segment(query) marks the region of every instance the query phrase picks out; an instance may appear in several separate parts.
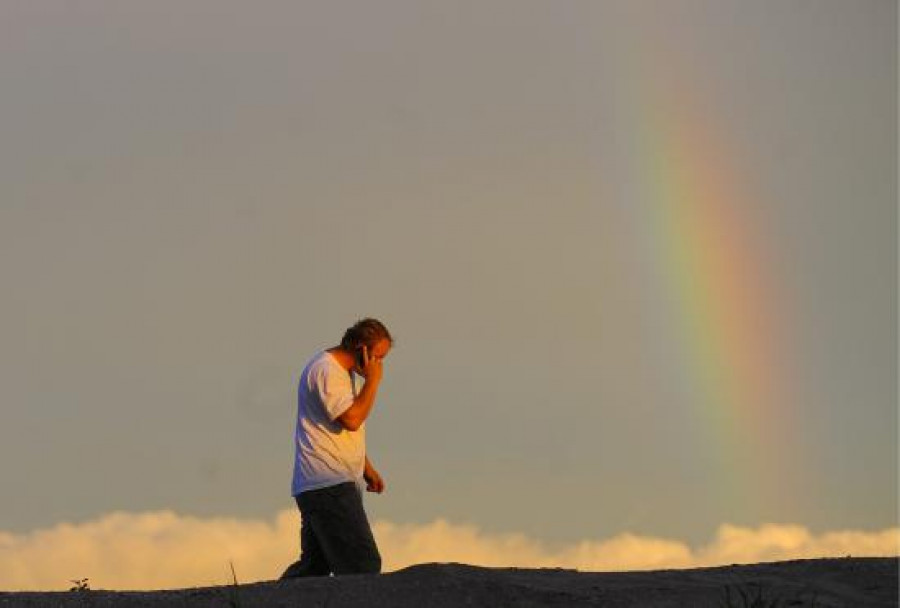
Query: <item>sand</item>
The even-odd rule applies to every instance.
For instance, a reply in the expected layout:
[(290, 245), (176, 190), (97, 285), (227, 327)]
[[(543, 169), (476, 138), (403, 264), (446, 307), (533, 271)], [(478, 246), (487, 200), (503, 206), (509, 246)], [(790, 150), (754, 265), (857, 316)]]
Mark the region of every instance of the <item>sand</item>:
[[(604, 573), (557, 569), (489, 568), (453, 563), (422, 564), (380, 575), (354, 575), (262, 582), (244, 585), (156, 591), (0, 592), (0, 607), (156, 607), (161, 606), (198, 607), (321, 607), (325, 608), (378, 607), (544, 607), (666, 607), (681, 606), (698, 607), (845, 607), (858, 608), (898, 606), (898, 558), (846, 558), (803, 560), (694, 569)], [(754, 604), (752, 599), (761, 597), (762, 601)]]

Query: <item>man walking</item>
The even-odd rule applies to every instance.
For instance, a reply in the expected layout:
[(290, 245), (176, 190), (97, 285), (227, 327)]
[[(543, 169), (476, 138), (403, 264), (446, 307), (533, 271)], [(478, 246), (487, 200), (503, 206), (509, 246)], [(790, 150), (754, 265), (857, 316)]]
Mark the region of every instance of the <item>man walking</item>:
[[(299, 560), (288, 567), (281, 578), (381, 572), (381, 558), (362, 503), (362, 481), (368, 491), (380, 493), (384, 490), (384, 482), (367, 457), (365, 447), (365, 421), (371, 413), (382, 376), (384, 359), (393, 345), (393, 339), (385, 326), (376, 319), (366, 318), (347, 329), (339, 345), (319, 352), (311, 359), (301, 373), (298, 390), (298, 403), (292, 492), (301, 514), (301, 555)], [(360, 392), (356, 392), (353, 373), (361, 375), (365, 380)]]

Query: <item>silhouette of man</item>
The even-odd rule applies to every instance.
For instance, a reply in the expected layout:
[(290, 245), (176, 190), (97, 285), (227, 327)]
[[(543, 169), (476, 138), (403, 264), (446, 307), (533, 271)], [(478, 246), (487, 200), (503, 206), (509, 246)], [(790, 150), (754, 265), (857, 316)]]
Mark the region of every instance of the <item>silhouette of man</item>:
[[(281, 578), (381, 572), (381, 558), (363, 507), (362, 481), (367, 491), (381, 493), (385, 487), (384, 482), (367, 457), (365, 447), (365, 422), (372, 410), (383, 371), (383, 361), (392, 347), (393, 339), (385, 326), (376, 319), (366, 318), (347, 329), (339, 345), (316, 353), (302, 371), (299, 382), (292, 492), (301, 515), (301, 558), (286, 569)], [(354, 372), (366, 380), (358, 394), (355, 389)]]

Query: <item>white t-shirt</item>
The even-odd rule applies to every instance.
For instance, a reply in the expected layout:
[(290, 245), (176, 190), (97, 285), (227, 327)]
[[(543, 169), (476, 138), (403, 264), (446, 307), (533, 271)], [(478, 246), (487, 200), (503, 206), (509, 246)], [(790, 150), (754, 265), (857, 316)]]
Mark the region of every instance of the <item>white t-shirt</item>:
[(292, 487), (292, 495), (296, 496), (304, 491), (327, 487), (352, 480), (361, 486), (365, 462), (365, 421), (357, 431), (349, 431), (336, 419), (352, 405), (356, 394), (355, 385), (349, 372), (341, 366), (331, 354), (323, 350), (316, 354), (302, 371), (298, 387), (298, 404), (295, 437), (295, 457)]

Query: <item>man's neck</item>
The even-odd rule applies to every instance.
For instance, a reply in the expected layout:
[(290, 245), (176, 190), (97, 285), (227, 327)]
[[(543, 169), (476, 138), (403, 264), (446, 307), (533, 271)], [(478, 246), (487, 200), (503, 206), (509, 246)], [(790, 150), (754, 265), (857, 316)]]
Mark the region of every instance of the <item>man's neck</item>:
[(352, 354), (344, 349), (340, 346), (336, 346), (326, 350), (337, 360), (337, 361), (341, 366), (349, 372), (354, 366), (355, 362)]

